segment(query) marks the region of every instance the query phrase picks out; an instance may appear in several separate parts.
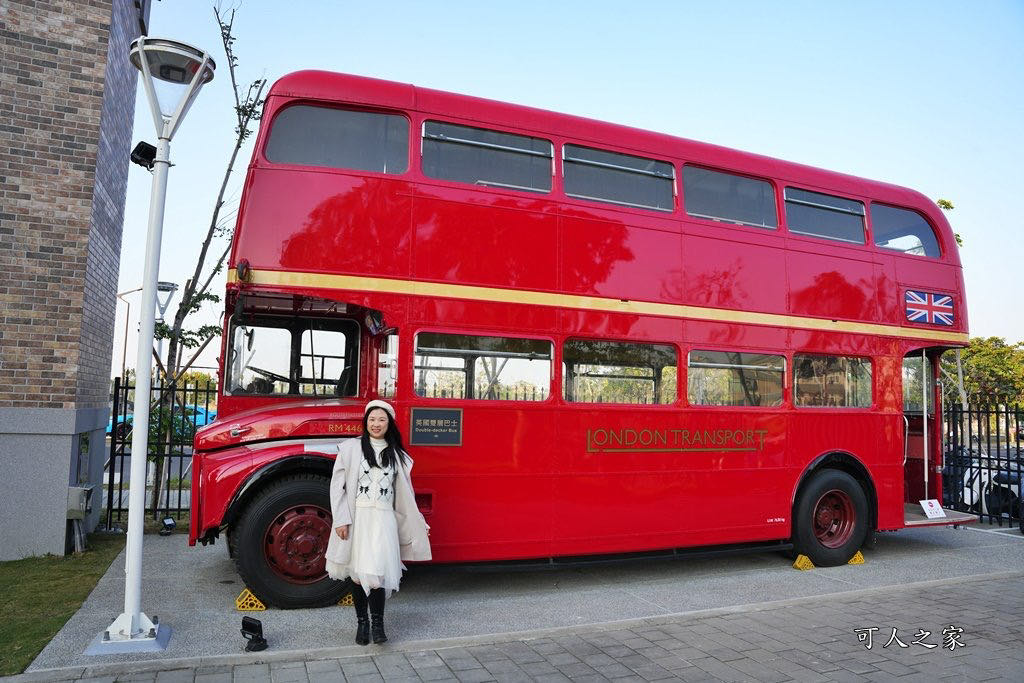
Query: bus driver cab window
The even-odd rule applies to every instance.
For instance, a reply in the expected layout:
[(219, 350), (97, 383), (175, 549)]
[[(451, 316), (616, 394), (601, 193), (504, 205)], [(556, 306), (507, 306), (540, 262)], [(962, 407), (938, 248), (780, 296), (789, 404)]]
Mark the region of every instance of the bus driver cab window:
[(285, 316), (249, 316), (233, 325), (228, 370), (228, 385), (233, 395), (280, 395), (325, 397), (354, 396), (358, 395), (358, 373), (359, 324), (350, 319), (315, 319)]

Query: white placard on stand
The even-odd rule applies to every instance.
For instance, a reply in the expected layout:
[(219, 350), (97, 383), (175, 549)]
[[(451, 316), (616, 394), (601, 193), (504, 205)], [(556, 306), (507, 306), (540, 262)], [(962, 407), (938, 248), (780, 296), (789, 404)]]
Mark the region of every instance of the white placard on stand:
[(942, 508), (938, 500), (934, 499), (929, 499), (927, 500), (920, 500), (919, 502), (925, 515), (929, 518), (941, 518), (946, 516), (945, 512)]

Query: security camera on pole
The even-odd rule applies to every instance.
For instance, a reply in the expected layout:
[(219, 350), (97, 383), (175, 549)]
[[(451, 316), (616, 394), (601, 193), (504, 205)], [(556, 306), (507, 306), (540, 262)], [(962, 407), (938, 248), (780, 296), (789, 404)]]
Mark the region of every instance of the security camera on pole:
[[(131, 482), (144, 482), (148, 450), (149, 414), (153, 344), (163, 217), (166, 191), (170, 141), (203, 85), (213, 79), (215, 63), (206, 52), (176, 41), (142, 36), (133, 42), (130, 49), (131, 62), (140, 72), (158, 136), (157, 148), (141, 143), (132, 152), (132, 161), (152, 169), (153, 178), (143, 282), (136, 369), (136, 397), (133, 424)], [(126, 573), (124, 610), (87, 650), (85, 654), (102, 654), (162, 650), (166, 648), (171, 632), (169, 627), (147, 617), (141, 610), (141, 576), (145, 485), (133, 485), (130, 489), (126, 557)]]

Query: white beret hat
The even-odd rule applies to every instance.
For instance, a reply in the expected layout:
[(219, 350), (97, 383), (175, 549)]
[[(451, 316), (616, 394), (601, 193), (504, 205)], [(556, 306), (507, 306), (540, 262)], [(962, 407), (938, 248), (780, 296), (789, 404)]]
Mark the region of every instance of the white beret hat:
[(384, 400), (372, 400), (366, 404), (364, 411), (364, 415), (368, 414), (373, 408), (379, 408), (385, 411), (391, 416), (392, 420), (396, 419), (395, 408)]

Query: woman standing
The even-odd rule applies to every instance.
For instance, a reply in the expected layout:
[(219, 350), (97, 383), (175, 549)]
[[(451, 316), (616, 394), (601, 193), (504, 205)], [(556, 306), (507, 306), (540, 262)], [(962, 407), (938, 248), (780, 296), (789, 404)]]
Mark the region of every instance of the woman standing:
[(416, 505), (410, 475), (412, 460), (405, 451), (392, 406), (385, 401), (375, 400), (365, 405), (362, 438), (348, 440), (340, 446), (333, 471), (330, 488), (334, 533), (330, 538), (326, 554), (326, 568), (329, 576), (337, 580), (351, 579), (355, 585), (352, 592), (357, 618), (356, 644), (369, 644), (371, 631), (374, 644), (387, 641), (383, 623), (385, 597), (398, 588), (404, 566), (401, 561), (423, 561), (431, 559), (427, 525)]

